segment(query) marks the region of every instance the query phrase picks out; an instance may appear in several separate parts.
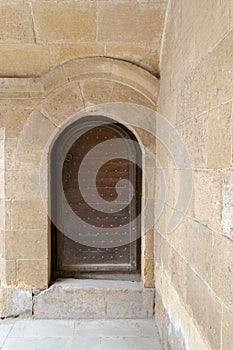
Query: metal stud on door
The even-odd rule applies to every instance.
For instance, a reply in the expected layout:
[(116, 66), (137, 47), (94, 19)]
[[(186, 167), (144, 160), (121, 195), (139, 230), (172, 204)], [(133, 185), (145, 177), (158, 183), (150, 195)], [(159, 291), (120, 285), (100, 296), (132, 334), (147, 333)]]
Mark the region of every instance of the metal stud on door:
[[(135, 153), (135, 157), (141, 157), (139, 146), (135, 148), (123, 142), (120, 150), (110, 141), (109, 146), (115, 157), (109, 161), (108, 156), (109, 150), (105, 146), (107, 140), (121, 139), (126, 141), (134, 137), (130, 131), (118, 123), (107, 123), (100, 126), (89, 127), (89, 119), (86, 117), (87, 129), (82, 124), (82, 134), (77, 133), (77, 138), (69, 148), (62, 169), (62, 186), (66, 199), (73, 211), (82, 221), (78, 228), (79, 232), (84, 238), (81, 243), (73, 240), (53, 226), (53, 276), (58, 277), (78, 277), (84, 273), (137, 273), (140, 269), (140, 240), (134, 240), (125, 245), (120, 243), (125, 241), (124, 237), (132, 236), (134, 232), (140, 230), (139, 224), (132, 219), (140, 213), (141, 201), (141, 171), (140, 167), (127, 159), (126, 155), (130, 152)], [(98, 145), (98, 152), (91, 157), (90, 165), (85, 174), (80, 180), (77, 176), (82, 162), (88, 152), (94, 149)], [(56, 164), (59, 157), (59, 151), (62, 141), (62, 137), (54, 146), (52, 163)], [(105, 230), (105, 235), (102, 239), (102, 244), (108, 243), (106, 248), (96, 246), (101, 228)], [(116, 185), (122, 178), (130, 181), (133, 187), (119, 185), (116, 192)], [(100, 167), (98, 174), (93, 173), (96, 165), (101, 160), (104, 165)], [(83, 197), (80, 187), (84, 188), (89, 199), (88, 203)], [(116, 240), (116, 235), (119, 242), (118, 246), (111, 246), (111, 241)], [(88, 230), (89, 224), (95, 228), (94, 234)], [(124, 210), (115, 211), (116, 206), (122, 207), (125, 202)], [(96, 177), (96, 192), (93, 188), (93, 177)], [(89, 239), (89, 245), (85, 245), (85, 237)], [(125, 225), (132, 222), (127, 231)], [(57, 191), (61, 190), (61, 186), (55, 186)], [(61, 210), (58, 215), (66, 215)], [(100, 198), (104, 200), (105, 204), (101, 204)], [(52, 196), (57, 199), (57, 204), (59, 195)], [(114, 238), (111, 232), (114, 228)], [(68, 226), (69, 221), (65, 218)], [(132, 187), (135, 194), (132, 194)], [(98, 206), (98, 210), (94, 209)]]

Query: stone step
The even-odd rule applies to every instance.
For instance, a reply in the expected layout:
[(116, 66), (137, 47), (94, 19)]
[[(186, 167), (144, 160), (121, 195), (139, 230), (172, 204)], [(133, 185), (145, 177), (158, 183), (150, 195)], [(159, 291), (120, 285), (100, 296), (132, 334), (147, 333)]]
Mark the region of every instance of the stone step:
[(154, 309), (154, 289), (143, 288), (141, 282), (120, 281), (100, 280), (89, 280), (67, 279), (58, 281), (46, 290), (34, 297), (33, 313), (35, 318), (72, 319), (88, 319), (92, 318), (107, 319), (139, 318), (142, 319), (152, 318)]

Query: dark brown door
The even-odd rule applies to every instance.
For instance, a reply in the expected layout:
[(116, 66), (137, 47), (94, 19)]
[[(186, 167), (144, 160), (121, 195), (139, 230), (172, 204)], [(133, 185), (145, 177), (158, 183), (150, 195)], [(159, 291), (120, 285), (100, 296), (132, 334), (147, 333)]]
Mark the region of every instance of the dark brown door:
[[(130, 131), (118, 123), (110, 122), (105, 123), (103, 118), (96, 119), (92, 118), (84, 118), (67, 132), (74, 136), (67, 138), (66, 145), (71, 142), (66, 153), (64, 162), (59, 153), (63, 151), (62, 134), (54, 147), (52, 161), (52, 187), (54, 192), (52, 196), (52, 205), (54, 214), (58, 217), (60, 223), (58, 229), (54, 224), (52, 241), (53, 249), (53, 277), (79, 277), (83, 274), (129, 274), (138, 273), (140, 269), (140, 220), (137, 220), (141, 207), (141, 174), (140, 167), (141, 155), (139, 145), (135, 142), (135, 138)], [(69, 206), (69, 210), (63, 205), (64, 199), (59, 195), (62, 190)], [(62, 168), (60, 172), (60, 179), (55, 172), (59, 173), (59, 167)], [(58, 185), (59, 180), (62, 186)]]

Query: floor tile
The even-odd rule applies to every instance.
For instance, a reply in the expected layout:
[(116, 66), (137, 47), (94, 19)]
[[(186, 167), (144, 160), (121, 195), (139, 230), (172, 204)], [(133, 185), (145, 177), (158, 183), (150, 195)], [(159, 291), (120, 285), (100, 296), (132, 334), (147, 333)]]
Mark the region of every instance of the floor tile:
[(5, 344), (2, 349), (3, 350), (69, 350), (70, 348), (70, 344), (71, 340), (72, 339), (63, 337), (61, 338), (54, 338), (56, 337), (50, 338), (31, 337), (24, 338), (20, 337), (22, 338), (8, 338)]
[(8, 319), (10, 320), (1, 320), (0, 323), (0, 348), (2, 347), (6, 339), (10, 332), (13, 327), (15, 320), (14, 320)]
[(26, 319), (22, 319), (17, 321), (14, 326), (11, 332), (9, 337), (15, 337), (13, 338), (20, 337), (67, 337), (73, 335), (74, 327), (74, 320), (38, 320)]
[(21, 319), (13, 320), (0, 322), (0, 345), (1, 350), (95, 350), (162, 350), (159, 341), (158, 330), (154, 320), (131, 319), (127, 320), (60, 320), (45, 319), (43, 320), (25, 319)]
[(76, 336), (72, 338), (72, 340), (69, 350), (100, 350), (100, 337), (92, 336), (91, 334), (88, 336)]
[(117, 320), (85, 320), (75, 321), (75, 334), (83, 335), (91, 333), (97, 336), (133, 336), (131, 337), (138, 336), (148, 336), (157, 335), (158, 333), (155, 323), (151, 320), (130, 320), (121, 319)]
[(129, 337), (131, 338), (125, 337), (111, 337), (107, 338), (102, 338), (101, 341), (101, 350), (162, 350), (162, 348), (157, 339), (158, 338), (150, 337)]

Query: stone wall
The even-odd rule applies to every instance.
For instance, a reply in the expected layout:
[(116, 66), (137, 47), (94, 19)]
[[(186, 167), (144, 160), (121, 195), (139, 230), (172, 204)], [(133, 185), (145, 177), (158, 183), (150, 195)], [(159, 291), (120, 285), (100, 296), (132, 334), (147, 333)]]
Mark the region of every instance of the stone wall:
[(0, 76), (38, 76), (61, 63), (76, 58), (99, 56), (112, 57), (126, 60), (141, 66), (155, 74), (158, 72), (158, 65), (162, 30), (167, 0), (119, 0), (115, 1), (109, 0), (19, 0), (2, 0), (0, 6), (0, 15), (2, 19), (0, 26)]
[(170, 219), (179, 190), (178, 179), (182, 174), (182, 170), (176, 168), (170, 153), (158, 141), (157, 146), (158, 158), (163, 165), (167, 184), (167, 197), (164, 203), (165, 207), (155, 236), (156, 266), (155, 276), (157, 293), (156, 306), (156, 313), (164, 343), (165, 349), (218, 349), (231, 350), (233, 345), (233, 238), (232, 145), (233, 57), (233, 2), (228, 0), (216, 1), (171, 0), (168, 9), (164, 34), (161, 67), (161, 83), (159, 99), (159, 112), (169, 120), (181, 136), (189, 153), (193, 172), (193, 195), (187, 212), (183, 212), (183, 221), (172, 233), (166, 234), (166, 226)]
[[(64, 129), (73, 122), (84, 116), (91, 115), (105, 115), (126, 125), (134, 132), (142, 147), (143, 157), (143, 170), (150, 175), (155, 166), (148, 161), (148, 150), (155, 153), (155, 143), (145, 130), (150, 130), (150, 125), (154, 123), (154, 112), (157, 108), (157, 100), (159, 84), (158, 79), (146, 71), (130, 63), (119, 60), (107, 58), (85, 58), (69, 61), (59, 66), (38, 78), (0, 78), (0, 113), (1, 119), (0, 140), (0, 203), (1, 207), (0, 216), (1, 241), (0, 262), (0, 297), (1, 301), (0, 317), (32, 313), (32, 294), (49, 287), (50, 279), (50, 269), (51, 255), (49, 214), (50, 202), (50, 193), (49, 189), (50, 179), (49, 169), (50, 153), (53, 143)], [(153, 220), (154, 186), (153, 182), (147, 189), (145, 180), (143, 180), (142, 206), (150, 200), (149, 210), (145, 208), (145, 217), (143, 223), (148, 229), (142, 240), (142, 279), (144, 287), (154, 287)], [(21, 297), (25, 300), (21, 309), (19, 301)], [(146, 106), (147, 117), (143, 121)], [(146, 222), (152, 222), (151, 227)]]
[[(131, 102), (157, 109), (158, 81), (155, 77), (158, 73), (159, 55), (167, 0), (5, 0), (0, 3), (0, 94), (0, 274), (1, 285), (0, 296), (3, 306), (0, 310), (0, 317), (30, 312), (32, 291), (48, 287), (50, 276), (50, 235), (47, 214), (41, 198), (40, 187), (40, 166), (43, 149), (54, 131), (59, 129), (73, 114), (92, 106), (108, 102)], [(144, 285), (148, 287), (154, 286), (153, 229), (146, 236), (143, 242), (143, 273)], [(143, 143), (148, 144), (147, 135), (135, 128), (135, 134), (142, 135)], [(17, 303), (22, 291), (25, 299), (21, 309)]]

